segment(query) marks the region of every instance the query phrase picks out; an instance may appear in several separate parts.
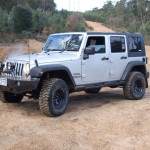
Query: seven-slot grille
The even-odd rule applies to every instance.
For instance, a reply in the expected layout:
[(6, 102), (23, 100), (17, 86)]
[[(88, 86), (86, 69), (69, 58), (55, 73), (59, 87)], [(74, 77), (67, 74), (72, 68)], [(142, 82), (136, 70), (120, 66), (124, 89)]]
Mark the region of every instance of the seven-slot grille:
[[(6, 66), (9, 66), (7, 64), (10, 63), (12, 65), (13, 65), (14, 68), (10, 71), (12, 72), (10, 74), (9, 72), (5, 74), (9, 75), (13, 75), (12, 74), (17, 77), (21, 77), (23, 72), (24, 64), (20, 63), (14, 63), (7, 62), (6, 64)], [(7, 68), (7, 69), (8, 69), (9, 68)]]
[(18, 76), (22, 76), (22, 75), (24, 64), (19, 63), (15, 63), (15, 75)]

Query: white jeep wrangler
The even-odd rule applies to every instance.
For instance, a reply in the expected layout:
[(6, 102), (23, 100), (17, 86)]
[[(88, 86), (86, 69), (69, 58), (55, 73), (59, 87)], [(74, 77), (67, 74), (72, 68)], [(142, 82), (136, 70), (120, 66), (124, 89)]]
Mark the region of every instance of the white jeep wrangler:
[(146, 69), (147, 58), (145, 55), (145, 50), (143, 36), (139, 34), (123, 33), (76, 32), (71, 33), (62, 33), (50, 35), (41, 53), (35, 54), (23, 55), (16, 58), (7, 58), (5, 62), (0, 62), (0, 100), (5, 103), (18, 103), (22, 101), (23, 96), (27, 95), (37, 99), (38, 97), (40, 109), (48, 116), (58, 116), (64, 113), (68, 105), (69, 93), (83, 90), (88, 93), (98, 93), (102, 87), (119, 87), (123, 88), (124, 95), (128, 99), (136, 100), (140, 99), (144, 96), (146, 88), (148, 88), (148, 80), (149, 74)]

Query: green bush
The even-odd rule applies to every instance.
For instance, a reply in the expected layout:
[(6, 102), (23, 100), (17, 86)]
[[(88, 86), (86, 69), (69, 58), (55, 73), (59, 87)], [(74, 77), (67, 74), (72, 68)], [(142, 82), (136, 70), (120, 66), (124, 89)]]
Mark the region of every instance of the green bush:
[(59, 32), (63, 32), (67, 31), (66, 28), (66, 18), (63, 18), (61, 14), (55, 14), (51, 15), (48, 19), (48, 25), (51, 29), (51, 33)]
[(144, 39), (145, 37), (144, 43), (145, 41), (145, 45), (149, 45), (150, 47), (150, 36), (145, 36)]
[(62, 32), (66, 31), (66, 18), (65, 18), (59, 13), (52, 14), (51, 12), (47, 11), (44, 12), (40, 9), (36, 10), (35, 10), (31, 13), (33, 13), (33, 32), (40, 33), (41, 33), (46, 30), (46, 32), (50, 32), (45, 34), (48, 34), (56, 32)]
[(79, 32), (84, 31), (85, 31), (86, 27), (85, 19), (84, 18), (82, 14), (78, 13), (73, 13), (69, 15), (67, 19), (67, 30), (72, 32), (73, 31)]
[(99, 22), (103, 23), (107, 20), (106, 19), (103, 15), (103, 14), (100, 13), (102, 12), (96, 11), (97, 12), (92, 11), (94, 12), (90, 11), (89, 12), (85, 12), (84, 15), (85, 19), (89, 20), (90, 21)]
[(13, 31), (16, 33), (20, 33), (25, 30), (27, 31), (31, 30), (32, 26), (32, 14), (30, 10), (26, 8), (19, 6), (15, 7), (14, 8), (12, 14), (13, 14), (12, 19), (13, 23), (12, 21), (13, 25)]
[(17, 5), (17, 0), (0, 0), (0, 5), (2, 9), (8, 12), (10, 12), (11, 11), (13, 7)]
[(46, 16), (45, 12), (44, 12), (40, 9), (36, 9), (38, 10), (34, 10), (32, 11), (33, 17), (33, 29), (32, 27), (33, 32), (40, 33), (42, 33), (43, 28), (44, 30), (45, 22), (48, 18)]
[(150, 22), (148, 22), (140, 28), (140, 30), (144, 35), (149, 36), (150, 36)]
[(10, 30), (8, 22), (9, 15), (8, 14), (5, 10), (4, 12), (0, 7), (0, 32), (6, 32), (10, 31)]
[(52, 34), (50, 33), (73, 31), (85, 31), (87, 27), (85, 20), (82, 13), (72, 13), (66, 10), (57, 11), (53, 12), (48, 10), (44, 11), (40, 8), (34, 9), (29, 6), (25, 7), (26, 5), (24, 6), (17, 6), (13, 8), (11, 12), (4, 11), (1, 7), (0, 10), (0, 32), (9, 33), (13, 34), (13, 33), (20, 36), (24, 36), (33, 37), (35, 33), (37, 34), (39, 33), (45, 35)]
[(134, 24), (130, 24), (128, 28), (128, 31), (132, 33), (136, 32), (137, 30), (135, 25)]

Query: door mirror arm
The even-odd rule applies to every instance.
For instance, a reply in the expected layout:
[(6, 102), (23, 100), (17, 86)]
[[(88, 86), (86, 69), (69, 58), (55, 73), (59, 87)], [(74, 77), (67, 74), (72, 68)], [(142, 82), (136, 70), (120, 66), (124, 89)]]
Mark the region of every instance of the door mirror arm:
[(84, 60), (89, 59), (89, 55), (88, 54), (84, 54), (83, 59)]

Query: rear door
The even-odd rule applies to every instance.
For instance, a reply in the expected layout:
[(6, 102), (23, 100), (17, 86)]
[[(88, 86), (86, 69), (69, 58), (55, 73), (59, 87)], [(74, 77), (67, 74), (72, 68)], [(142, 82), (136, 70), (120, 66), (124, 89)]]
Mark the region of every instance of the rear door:
[(120, 80), (121, 77), (128, 63), (127, 45), (126, 36), (122, 35), (114, 35), (116, 36), (112, 35), (114, 36), (110, 36), (110, 64), (109, 79), (107, 80)]

